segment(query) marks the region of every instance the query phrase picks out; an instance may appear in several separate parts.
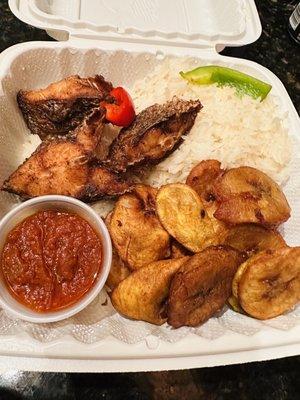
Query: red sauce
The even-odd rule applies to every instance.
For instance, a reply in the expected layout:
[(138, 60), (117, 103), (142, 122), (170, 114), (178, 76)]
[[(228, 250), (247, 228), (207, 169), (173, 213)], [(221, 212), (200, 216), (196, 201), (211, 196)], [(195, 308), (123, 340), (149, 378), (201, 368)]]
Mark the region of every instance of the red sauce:
[(14, 228), (8, 235), (2, 252), (1, 261), (2, 274), (11, 293), (19, 302), (32, 309), (39, 312), (52, 311), (66, 307), (74, 303), (84, 295), (93, 285), (101, 269), (102, 263), (102, 245), (101, 240), (87, 221), (77, 215), (69, 213), (49, 210), (40, 212), (27, 218)]

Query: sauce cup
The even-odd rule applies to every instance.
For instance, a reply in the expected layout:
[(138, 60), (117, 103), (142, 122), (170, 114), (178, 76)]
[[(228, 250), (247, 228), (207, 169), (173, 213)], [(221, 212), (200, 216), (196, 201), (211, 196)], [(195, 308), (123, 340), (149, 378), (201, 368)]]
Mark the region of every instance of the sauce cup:
[(110, 270), (112, 257), (112, 246), (110, 236), (105, 224), (103, 221), (90, 206), (76, 199), (67, 196), (51, 195), (37, 197), (24, 202), (18, 205), (5, 215), (0, 222), (0, 250), (1, 254), (7, 236), (12, 229), (26, 218), (40, 211), (49, 210), (55, 210), (69, 212), (76, 214), (84, 219), (91, 225), (102, 240), (102, 247), (103, 253), (102, 268), (94, 284), (88, 292), (75, 303), (59, 310), (46, 312), (37, 312), (25, 306), (14, 298), (11, 294), (3, 278), (0, 279), (0, 306), (14, 316), (23, 320), (36, 323), (43, 323), (54, 322), (62, 320), (72, 316), (82, 310), (89, 304), (90, 304), (103, 288)]

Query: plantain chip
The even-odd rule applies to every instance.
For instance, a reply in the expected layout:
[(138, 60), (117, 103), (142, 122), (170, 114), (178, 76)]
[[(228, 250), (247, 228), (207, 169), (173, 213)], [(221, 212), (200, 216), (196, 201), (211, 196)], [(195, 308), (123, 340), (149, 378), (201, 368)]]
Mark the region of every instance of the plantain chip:
[(137, 185), (131, 193), (121, 196), (118, 200), (112, 214), (110, 225), (110, 231), (113, 243), (120, 257), (131, 270), (135, 270), (154, 261), (164, 259), (170, 256), (170, 244), (169, 235), (160, 222), (155, 212), (155, 197), (157, 190), (149, 186), (143, 185)]
[(245, 262), (240, 265), (235, 274), (232, 283), (232, 294), (237, 300), (238, 298), (238, 286), (241, 278), (247, 267), (247, 263)]
[(260, 251), (270, 249), (275, 249), (283, 247), (287, 247), (287, 245), (280, 233), (276, 231), (267, 229), (265, 227), (254, 224), (244, 224), (232, 227), (228, 232), (224, 244), (226, 244), (241, 251), (246, 252), (249, 257), (254, 254)]
[(251, 223), (257, 223), (266, 226), (276, 226), (285, 221), (290, 217), (290, 207), (279, 185), (264, 173), (254, 168), (248, 167), (231, 168), (215, 180), (212, 190), (219, 204), (214, 216), (218, 219), (230, 224)]
[(119, 284), (114, 290), (112, 294), (112, 304), (118, 312), (129, 318), (149, 322), (153, 324), (160, 325), (166, 321), (166, 300), (168, 296), (171, 279), (179, 268), (188, 260), (188, 256), (183, 258), (164, 260), (154, 262), (135, 271)]
[(212, 244), (218, 243), (218, 238), (216, 237), (212, 222), (208, 215), (200, 198), (196, 192), (186, 184), (178, 183), (166, 185), (160, 188), (156, 197), (156, 201), (157, 213), (162, 224), (172, 237), (173, 237), (186, 248), (193, 252), (199, 252), (204, 248)]
[(212, 186), (216, 179), (224, 172), (221, 168), (221, 164), (219, 161), (211, 159), (212, 160), (204, 160), (197, 164), (190, 172), (187, 178), (186, 183), (193, 188), (204, 202), (210, 202), (215, 200), (212, 188)]
[(245, 314), (243, 309), (241, 307), (239, 303), (237, 298), (235, 296), (231, 295), (228, 299), (227, 302), (229, 305), (233, 310), (234, 311), (241, 314)]
[(171, 258), (179, 258), (192, 255), (193, 253), (187, 249), (174, 239), (172, 239), (171, 244)]
[[(105, 284), (111, 291), (123, 280), (131, 273), (131, 271), (120, 258), (116, 250), (113, 245), (112, 250), (112, 261), (110, 271), (107, 279)], [(105, 219), (105, 223), (110, 233), (111, 228), (110, 227), (110, 225), (112, 216), (112, 212), (108, 213), (108, 214)]]
[(259, 253), (250, 258), (245, 262), (246, 266), (244, 271), (238, 282), (238, 301), (247, 314), (255, 318), (263, 320), (273, 318), (289, 310), (300, 301), (300, 247), (282, 248), (274, 250), (267, 250)]
[(176, 328), (183, 326), (197, 326), (203, 323), (220, 310), (225, 304), (231, 293), (232, 280), (238, 267), (243, 260), (241, 253), (234, 249), (227, 246), (211, 246), (190, 258), (178, 271), (172, 280), (168, 302), (168, 323)]
[(106, 286), (111, 290), (112, 290), (121, 282), (128, 276), (130, 275), (131, 271), (125, 264), (118, 255), (115, 249), (113, 247), (112, 258), (112, 262), (110, 272), (106, 281)]

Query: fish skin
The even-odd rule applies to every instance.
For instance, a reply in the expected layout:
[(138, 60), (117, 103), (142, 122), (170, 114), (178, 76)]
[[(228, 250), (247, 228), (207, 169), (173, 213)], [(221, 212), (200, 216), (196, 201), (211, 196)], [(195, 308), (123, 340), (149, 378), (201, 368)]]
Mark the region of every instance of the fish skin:
[(99, 107), (101, 101), (108, 96), (113, 87), (111, 83), (106, 81), (101, 75), (96, 75), (95, 77), (83, 78), (77, 75), (73, 75), (52, 84), (43, 89), (31, 90), (28, 91), (20, 90), (17, 95), (17, 101), (26, 123), (31, 133), (36, 134), (43, 140), (48, 136), (64, 135), (76, 128), (93, 109)]
[(172, 100), (162, 105), (155, 104), (147, 108), (138, 114), (134, 122), (127, 128), (123, 128), (117, 137), (110, 146), (107, 165), (112, 169), (119, 172), (124, 172), (129, 167), (136, 166), (142, 164), (155, 164), (159, 162), (177, 148), (181, 141), (182, 136), (188, 133), (192, 127), (196, 117), (202, 106), (200, 100), (191, 100), (187, 101), (174, 97)]
[(42, 195), (55, 194), (70, 196), (89, 202), (97, 200), (102, 198), (120, 195), (128, 191), (132, 186), (128, 181), (124, 180), (122, 176), (116, 174), (94, 159), (94, 151), (96, 147), (101, 139), (101, 135), (104, 125), (104, 112), (100, 109), (94, 111), (73, 133), (61, 138), (51, 138), (42, 143), (28, 159), (13, 172), (10, 176), (3, 184), (1, 189), (18, 195), (25, 199)]

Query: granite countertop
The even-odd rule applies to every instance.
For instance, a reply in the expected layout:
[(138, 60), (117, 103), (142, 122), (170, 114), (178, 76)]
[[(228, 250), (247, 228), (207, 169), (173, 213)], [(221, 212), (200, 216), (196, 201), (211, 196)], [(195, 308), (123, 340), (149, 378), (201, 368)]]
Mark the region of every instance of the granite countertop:
[[(300, 356), (271, 361), (231, 366), (188, 370), (144, 373), (90, 374), (42, 373), (33, 372), (9, 371), (0, 375), (0, 400), (25, 399), (57, 399), (66, 400), (81, 399), (146, 400), (150, 399), (227, 400), (243, 399), (284, 400), (295, 400), (300, 398)], [(262, 36), (256, 43), (240, 48), (224, 49), (223, 54), (253, 60), (267, 67), (280, 78), (286, 87), (299, 113), (300, 110), (300, 82), (299, 78), (300, 48), (289, 36), (287, 29), (287, 19), (298, 1), (276, 0), (256, 0), (263, 28)], [(34, 40), (51, 40), (44, 31), (33, 28), (17, 20), (10, 12), (6, 0), (0, 0), (0, 51), (16, 43)]]

